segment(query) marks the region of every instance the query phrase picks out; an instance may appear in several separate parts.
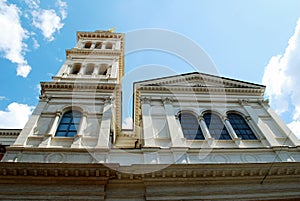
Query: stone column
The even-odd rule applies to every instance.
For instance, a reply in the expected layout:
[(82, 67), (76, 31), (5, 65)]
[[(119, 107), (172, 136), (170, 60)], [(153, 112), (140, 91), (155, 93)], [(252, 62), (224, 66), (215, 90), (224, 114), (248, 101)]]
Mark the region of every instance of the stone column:
[(86, 128), (87, 120), (87, 113), (83, 113), (82, 119), (79, 126), (77, 134), (74, 136), (74, 140), (71, 146), (71, 148), (80, 148), (81, 146), (82, 135), (83, 136), (84, 136), (84, 132)]
[(237, 135), (230, 122), (227, 117), (223, 117), (224, 123), (225, 121), (225, 126), (227, 129), (230, 135), (238, 147), (240, 145), (241, 141), (241, 140)]
[(43, 140), (39, 146), (40, 147), (48, 147), (50, 145), (51, 139), (51, 138), (55, 136), (55, 133), (57, 129), (60, 117), (62, 113), (61, 111), (57, 111), (55, 114), (55, 117), (52, 123), (52, 125), (49, 131), (49, 133), (44, 135), (44, 139)]
[(109, 148), (109, 143), (111, 127), (112, 115), (112, 110), (113, 98), (111, 97), (107, 97), (104, 102), (103, 111), (100, 127), (98, 138), (98, 142), (97, 143), (96, 148), (100, 148), (107, 149)]
[(163, 99), (163, 102), (165, 110), (168, 127), (170, 134), (172, 145), (174, 147), (185, 147), (185, 145), (182, 139), (184, 139), (184, 137), (181, 129), (177, 123), (174, 112), (174, 109), (172, 103), (172, 99), (167, 97)]
[(99, 72), (100, 65), (98, 64), (94, 66), (94, 69), (92, 74), (93, 76), (97, 76)]
[(210, 134), (206, 124), (204, 120), (204, 118), (201, 114), (198, 118), (198, 121), (200, 125), (200, 127), (205, 138), (206, 139), (212, 139), (211, 135)]
[(141, 100), (143, 126), (143, 135), (142, 137), (144, 145), (142, 146), (147, 147), (156, 147), (155, 141), (154, 138), (154, 132), (151, 115), (150, 112), (151, 107), (150, 102), (150, 98), (146, 97), (142, 97)]
[(94, 43), (92, 43), (90, 49), (94, 49), (96, 44)]
[(84, 64), (82, 64), (80, 69), (78, 73), (78, 75), (84, 75), (84, 73), (86, 65)]
[(248, 114), (253, 120), (256, 124), (263, 134), (264, 135), (263, 137), (267, 139), (267, 141), (270, 145), (271, 146), (280, 146), (280, 145), (276, 139), (275, 138), (275, 137), (270, 130), (265, 124), (259, 117), (256, 113), (254, 109), (249, 105), (247, 100), (240, 100), (240, 102), (241, 106), (245, 109)]
[(203, 115), (201, 115), (198, 117), (198, 121), (203, 134), (209, 145), (212, 146), (216, 143), (214, 143), (214, 138), (212, 138), (210, 134), (209, 129), (208, 129), (204, 119)]

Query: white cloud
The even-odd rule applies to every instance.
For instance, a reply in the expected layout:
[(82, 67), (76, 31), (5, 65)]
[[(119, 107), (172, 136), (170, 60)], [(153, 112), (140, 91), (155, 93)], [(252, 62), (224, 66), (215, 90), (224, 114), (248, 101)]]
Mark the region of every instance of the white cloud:
[(28, 119), (32, 112), (34, 108), (33, 106), (29, 106), (25, 104), (21, 104), (14, 102), (10, 104), (5, 111), (0, 111), (0, 128), (23, 128), (28, 120)]
[(37, 40), (33, 37), (32, 36), (33, 43), (33, 47), (36, 49), (38, 49), (40, 46)]
[(39, 6), (39, 0), (32, 1), (26, 0), (27, 5), (31, 8), (31, 13), (33, 22), (33, 26), (41, 30), (44, 37), (49, 41), (50, 41), (54, 40), (54, 36), (53, 36), (55, 32), (60, 30), (64, 25), (61, 21), (67, 17), (67, 3), (60, 0), (57, 0), (56, 5), (58, 8), (59, 15), (54, 9), (41, 9)]
[(4, 57), (14, 63), (18, 64), (18, 69), (23, 67), (21, 66), (26, 66), (26, 73), (16, 73), (21, 76), (26, 77), (30, 71), (31, 67), (27, 63), (24, 57), (27, 46), (24, 42), (25, 39), (28, 38), (28, 31), (23, 28), (21, 24), (20, 17), (21, 12), (17, 6), (13, 4), (7, 4), (5, 0), (0, 0), (0, 25), (1, 29), (0, 34), (0, 51), (4, 53)]
[(31, 67), (29, 65), (25, 64), (19, 64), (17, 68), (17, 74), (18, 76), (22, 76), (22, 77), (26, 78), (31, 70)]
[(4, 96), (0, 96), (0, 100), (3, 100), (7, 97)]
[(297, 121), (292, 121), (292, 122), (288, 124), (288, 126), (298, 138), (299, 140), (300, 138), (300, 128), (299, 130), (300, 126), (300, 121), (299, 120)]
[(300, 138), (300, 92), (299, 88), (300, 84), (300, 80), (299, 76), (300, 72), (300, 19), (299, 17), (293, 36), (289, 40), (288, 45), (283, 55), (278, 55), (271, 58), (268, 65), (266, 66), (263, 78), (263, 84), (267, 85), (266, 91), (266, 95), (269, 97), (271, 106), (274, 108), (277, 113), (282, 114), (285, 112), (291, 113), (292, 120), (288, 125), (294, 133), (298, 135), (298, 138)]
[(64, 25), (65, 24), (61, 23), (61, 18), (56, 14), (55, 10), (49, 9), (51, 10), (47, 10), (41, 9), (43, 10), (33, 11), (32, 10), (33, 21), (33, 25), (37, 28), (41, 30), (43, 35), (48, 41), (52, 41), (54, 40), (54, 36), (53, 35), (55, 32), (60, 30)]
[(60, 0), (57, 0), (56, 4), (59, 8), (59, 11), (63, 20), (64, 19), (67, 17), (67, 3)]
[(133, 127), (133, 122), (131, 117), (127, 117), (127, 119), (126, 117), (122, 124), (122, 129), (132, 129)]

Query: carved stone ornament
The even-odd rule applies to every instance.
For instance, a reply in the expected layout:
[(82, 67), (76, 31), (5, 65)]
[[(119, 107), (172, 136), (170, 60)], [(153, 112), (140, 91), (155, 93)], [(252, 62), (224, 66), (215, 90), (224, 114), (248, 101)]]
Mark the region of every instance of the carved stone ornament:
[(142, 104), (150, 104), (151, 100), (151, 98), (149, 97), (141, 97), (140, 100)]
[(248, 105), (249, 101), (245, 99), (239, 99), (239, 103), (242, 105)]
[(173, 100), (171, 97), (163, 97), (162, 100), (164, 104), (172, 104)]
[(264, 105), (268, 105), (269, 104), (269, 100), (268, 99), (262, 100), (264, 99), (260, 99), (259, 101), (258, 99), (258, 103), (263, 106)]
[(107, 104), (114, 103), (112, 102), (116, 99), (112, 96), (109, 96), (105, 97), (105, 103)]
[(46, 102), (50, 101), (52, 97), (48, 95), (44, 94), (41, 94), (39, 97), (40, 100), (42, 101), (46, 101)]

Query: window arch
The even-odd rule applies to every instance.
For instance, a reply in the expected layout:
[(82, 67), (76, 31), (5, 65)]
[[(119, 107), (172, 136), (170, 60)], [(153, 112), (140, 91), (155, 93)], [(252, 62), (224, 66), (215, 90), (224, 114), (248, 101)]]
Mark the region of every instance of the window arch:
[(179, 115), (179, 119), (182, 129), (183, 133), (185, 138), (189, 140), (203, 140), (205, 139), (203, 134), (200, 128), (197, 118), (193, 115), (189, 113), (185, 112)]
[(108, 70), (108, 65), (106, 64), (101, 64), (98, 72), (98, 75), (106, 75)]
[(97, 42), (95, 45), (95, 49), (102, 49), (102, 42)]
[(113, 43), (109, 42), (107, 42), (105, 46), (106, 49), (112, 49), (113, 47)]
[(72, 68), (70, 74), (78, 74), (79, 73), (81, 68), (81, 64), (79, 63), (75, 63)]
[(92, 45), (92, 42), (86, 42), (84, 46), (84, 48), (90, 49)]
[(223, 122), (219, 116), (213, 113), (207, 113), (203, 115), (205, 122), (207, 126), (211, 136), (212, 137), (216, 139), (223, 140), (231, 140), (231, 138)]
[(253, 132), (249, 126), (246, 122), (244, 118), (240, 115), (235, 113), (229, 113), (227, 116), (230, 123), (235, 132), (238, 137), (244, 140), (255, 140), (257, 139)]
[(73, 137), (77, 134), (79, 125), (81, 120), (82, 114), (81, 112), (77, 111), (72, 111), (72, 110), (65, 113), (64, 114), (61, 119), (55, 135), (55, 136), (60, 137)]

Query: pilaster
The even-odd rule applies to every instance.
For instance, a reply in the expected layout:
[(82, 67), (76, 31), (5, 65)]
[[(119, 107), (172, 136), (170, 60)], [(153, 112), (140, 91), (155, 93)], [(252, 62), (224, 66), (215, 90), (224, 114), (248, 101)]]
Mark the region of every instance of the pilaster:
[(112, 115), (112, 110), (113, 98), (111, 97), (107, 97), (104, 103), (103, 115), (102, 116), (100, 128), (98, 137), (98, 141), (96, 147), (97, 148), (101, 148), (108, 149), (109, 147), (109, 143), (111, 127)]
[(172, 145), (174, 147), (185, 147), (185, 145), (183, 142), (184, 137), (182, 131), (177, 122), (175, 117), (174, 110), (171, 98), (167, 97), (162, 99), (165, 110), (166, 117), (169, 131), (170, 133)]
[(144, 147), (156, 147), (155, 141), (154, 138), (155, 137), (154, 133), (152, 120), (150, 112), (151, 107), (150, 102), (151, 102), (150, 98), (146, 97), (142, 97), (141, 100), (143, 126), (143, 135)]

